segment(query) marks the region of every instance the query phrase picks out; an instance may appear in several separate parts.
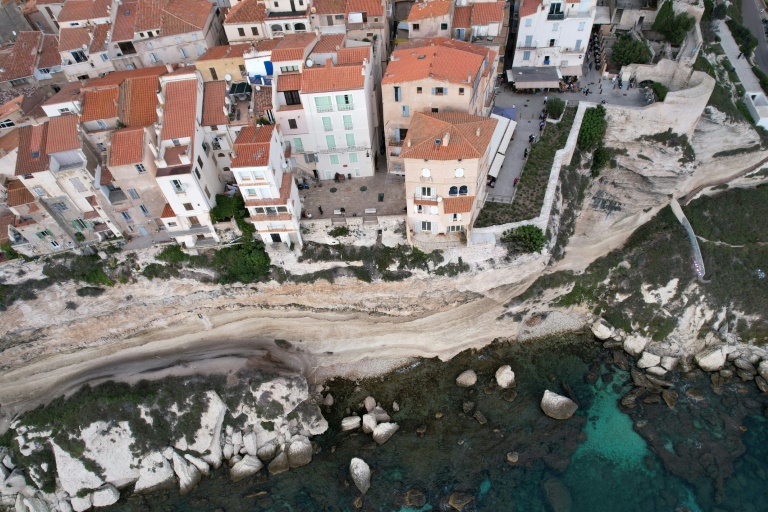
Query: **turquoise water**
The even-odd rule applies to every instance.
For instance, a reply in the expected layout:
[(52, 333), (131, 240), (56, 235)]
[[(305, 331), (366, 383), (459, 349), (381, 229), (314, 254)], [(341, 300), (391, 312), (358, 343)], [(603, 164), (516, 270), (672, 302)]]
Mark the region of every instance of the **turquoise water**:
[[(753, 383), (727, 385), (719, 395), (712, 392), (707, 374), (686, 382), (676, 377), (680, 400), (673, 411), (663, 403), (645, 403), (638, 399), (636, 408), (622, 411), (618, 400), (631, 389), (628, 374), (610, 365), (611, 356), (589, 337), (575, 335), (523, 344), (493, 346), (475, 353), (467, 352), (446, 363), (430, 359), (382, 378), (356, 383), (338, 379), (329, 384), (337, 403), (323, 412), (332, 428), (314, 440), (318, 448), (313, 463), (277, 476), (258, 475), (253, 479), (233, 484), (222, 467), (185, 497), (174, 491), (123, 498), (112, 511), (251, 511), (354, 510), (358, 492), (348, 477), (350, 458), (361, 457), (372, 467), (372, 485), (362, 502), (362, 510), (446, 510), (449, 495), (462, 492), (475, 498), (465, 510), (537, 512), (566, 510), (595, 512), (667, 510), (759, 512), (768, 501), (768, 449), (765, 442), (768, 423), (762, 416), (767, 400), (757, 394)], [(383, 446), (375, 445), (368, 434), (340, 432), (339, 425), (347, 407), (355, 410), (369, 393), (386, 406), (397, 400), (402, 410), (392, 415), (402, 428)], [(545, 389), (572, 395), (580, 407), (573, 418), (562, 422), (545, 417), (538, 404)], [(500, 364), (510, 364), (517, 375), (516, 398), (493, 385), (493, 374)], [(453, 379), (468, 367), (478, 372), (478, 383), (471, 389), (458, 388)], [(408, 490), (423, 497), (424, 506), (405, 507)], [(705, 400), (687, 399), (683, 390), (695, 387), (701, 391)], [(484, 426), (471, 416), (477, 409), (488, 421)], [(518, 452), (518, 463), (507, 463), (506, 453)], [(462, 411), (466, 402), (475, 404), (469, 415)], [(426, 427), (423, 437), (416, 431)]]

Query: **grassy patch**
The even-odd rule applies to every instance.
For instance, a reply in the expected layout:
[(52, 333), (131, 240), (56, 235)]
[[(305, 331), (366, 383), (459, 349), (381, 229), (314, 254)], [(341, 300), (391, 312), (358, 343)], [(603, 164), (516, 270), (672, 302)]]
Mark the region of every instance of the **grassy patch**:
[(339, 226), (335, 227), (329, 231), (329, 235), (333, 237), (339, 237), (348, 236), (350, 232), (348, 227), (346, 226)]
[(743, 148), (739, 148), (717, 152), (712, 155), (716, 158), (721, 157), (735, 156), (736, 155), (750, 153), (758, 151), (761, 149), (761, 144), (757, 144), (755, 145)]
[(768, 242), (768, 232), (765, 228), (763, 222), (768, 216), (768, 187), (760, 187), (755, 189), (735, 188), (714, 196), (704, 196), (684, 208), (687, 217), (697, 235), (712, 241), (719, 241), (734, 245), (738, 245)]
[(729, 121), (738, 121), (752, 118), (748, 116), (744, 116), (742, 111), (734, 104), (729, 86), (723, 84), (719, 78), (710, 62), (700, 53), (694, 65), (694, 70), (706, 72), (716, 80), (716, 84), (708, 102), (708, 106), (711, 106), (719, 111), (724, 113)]
[(541, 138), (532, 147), (527, 161), (522, 172), (513, 203), (507, 204), (487, 202), (480, 213), (475, 224), (476, 228), (502, 224), (535, 218), (540, 212), (543, 205), (544, 197), (556, 151), (564, 147), (567, 141), (575, 116), (576, 107), (570, 107), (566, 110), (560, 123), (554, 124), (547, 124)]
[(637, 154), (638, 159), (639, 158), (642, 159), (652, 162), (654, 161), (649, 157), (641, 153)]
[(650, 141), (660, 143), (668, 147), (677, 148), (681, 148), (683, 153), (682, 157), (678, 161), (681, 163), (687, 163), (695, 161), (695, 153), (693, 148), (688, 140), (687, 135), (680, 135), (672, 132), (670, 127), (668, 131), (640, 137), (640, 140)]

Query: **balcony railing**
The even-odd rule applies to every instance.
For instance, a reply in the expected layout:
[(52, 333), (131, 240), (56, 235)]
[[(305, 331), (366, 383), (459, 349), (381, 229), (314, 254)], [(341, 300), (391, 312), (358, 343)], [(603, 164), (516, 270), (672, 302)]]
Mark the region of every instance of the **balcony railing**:
[(547, 20), (550, 21), (555, 21), (564, 20), (565, 18), (565, 13), (549, 13), (547, 16)]
[(328, 126), (324, 125), (324, 130), (327, 132), (333, 131), (333, 127), (332, 126)]
[(196, 224), (189, 227), (191, 228), (174, 231), (169, 230), (169, 235), (173, 237), (203, 234), (207, 234), (211, 232), (211, 227), (209, 226), (199, 224)]
[(318, 106), (316, 107), (318, 112), (332, 112), (333, 110), (333, 105), (328, 105), (326, 106)]
[(433, 201), (437, 201), (437, 196), (436, 191), (429, 195), (424, 195), (420, 192), (415, 192), (414, 195), (414, 199), (419, 200)]
[(402, 140), (397, 140), (393, 138), (390, 138), (388, 142), (389, 145), (392, 146), (402, 147), (404, 143), (404, 141)]
[(179, 186), (173, 185), (173, 189), (176, 194), (184, 194), (188, 188), (188, 185), (184, 184), (183, 184)]
[(338, 106), (338, 110), (341, 111), (347, 111), (352, 110), (354, 109), (354, 105), (350, 103), (351, 104), (339, 104)]
[(344, 125), (344, 129), (347, 130), (353, 130), (353, 126), (354, 125), (345, 123)]

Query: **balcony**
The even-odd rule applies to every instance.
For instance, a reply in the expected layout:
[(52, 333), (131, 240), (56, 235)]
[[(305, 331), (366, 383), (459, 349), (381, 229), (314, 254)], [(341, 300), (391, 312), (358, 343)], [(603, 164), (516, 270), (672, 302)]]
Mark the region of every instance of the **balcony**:
[(183, 184), (179, 185), (174, 185), (172, 186), (173, 190), (176, 194), (185, 194), (188, 188), (188, 184)]
[(316, 106), (317, 110), (317, 112), (331, 112), (335, 109), (333, 109), (333, 105), (329, 105), (325, 106)]
[(595, 13), (595, 9), (594, 8), (587, 11), (580, 11), (577, 9), (568, 9), (566, 16), (568, 18), (593, 18)]
[(547, 16), (547, 20), (550, 21), (560, 21), (565, 19), (565, 13), (549, 13)]
[(196, 235), (201, 234), (207, 234), (211, 233), (211, 227), (209, 226), (198, 224), (193, 224), (187, 229), (176, 231), (169, 231), (169, 235), (173, 237), (182, 236)]
[(354, 109), (354, 105), (350, 103), (351, 104), (339, 104), (337, 108), (338, 108), (339, 111), (347, 111), (352, 110)]
[(437, 196), (436, 191), (429, 195), (423, 195), (420, 191), (419, 193), (418, 191), (414, 193), (414, 200), (422, 201), (431, 202), (437, 203)]
[(347, 30), (365, 30), (384, 29), (385, 27), (384, 23), (380, 22), (374, 22), (352, 23), (346, 23)]

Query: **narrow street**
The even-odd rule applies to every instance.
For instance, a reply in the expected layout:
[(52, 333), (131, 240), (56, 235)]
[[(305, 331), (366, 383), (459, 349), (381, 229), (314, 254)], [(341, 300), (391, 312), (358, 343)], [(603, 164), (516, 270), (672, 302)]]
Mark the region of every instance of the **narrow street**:
[[(765, 16), (765, 12), (761, 14), (762, 4), (762, 0), (742, 0), (742, 9), (744, 25), (753, 33), (758, 40), (758, 47), (756, 48), (753, 60), (764, 72), (768, 73), (768, 39), (766, 38), (765, 31), (762, 20)], [(721, 30), (727, 30), (727, 26), (723, 24)]]

